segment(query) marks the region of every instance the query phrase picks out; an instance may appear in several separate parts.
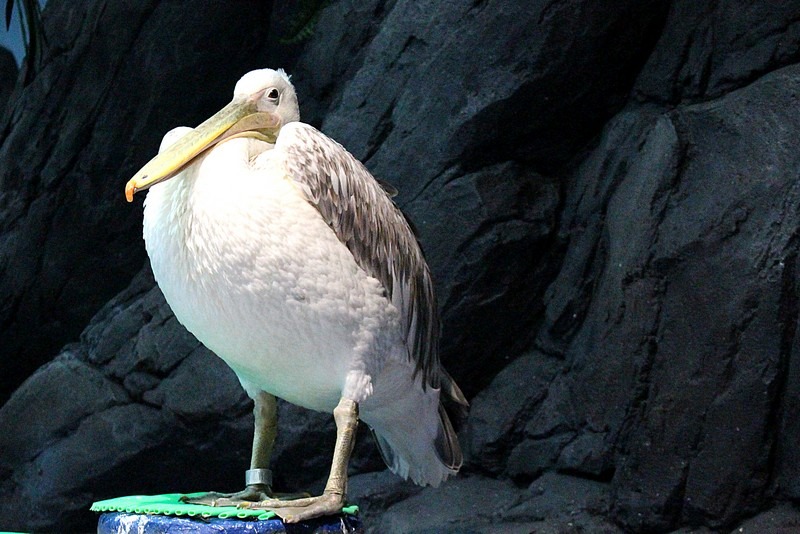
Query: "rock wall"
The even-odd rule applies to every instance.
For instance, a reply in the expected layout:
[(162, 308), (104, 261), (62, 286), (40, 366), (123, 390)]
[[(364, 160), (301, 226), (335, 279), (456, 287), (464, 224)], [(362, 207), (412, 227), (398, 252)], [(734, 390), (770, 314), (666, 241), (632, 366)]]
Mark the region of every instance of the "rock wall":
[[(322, 12), (310, 39), (295, 45), (280, 41), (295, 13), (283, 3), (207, 3), (202, 11), (168, 2), (127, 5), (99, 0), (80, 5), (50, 0), (44, 15), (51, 46), (44, 68), (7, 108), (0, 136), (0, 355), (4, 404), (0, 410), (0, 527), (21, 530), (89, 529), (94, 518), (85, 509), (92, 500), (122, 494), (238, 488), (249, 454), (251, 410), (232, 373), (178, 325), (149, 274), (140, 240), (141, 207), (124, 205), (121, 190), (128, 176), (153, 153), (163, 132), (178, 124), (196, 124), (228, 100), (235, 79), (251, 67), (284, 65), (294, 76), (305, 121), (319, 126), (401, 191), (397, 201), (416, 224), (437, 285), (444, 320), (443, 360), (474, 404), (462, 438), (468, 458), (462, 476), (438, 489), (419, 489), (384, 471), (369, 438), (360, 434), (350, 491), (376, 533), (460, 528), (478, 532), (580, 529), (591, 532), (744, 531), (800, 526), (800, 514), (791, 502), (800, 499), (800, 356), (797, 349), (800, 140), (800, 2), (689, 1), (423, 2), (380, 0), (334, 2)], [(334, 431), (330, 417), (283, 405), (275, 466), (279, 486), (318, 488), (327, 468)]]
[(14, 57), (10, 50), (0, 46), (0, 113), (4, 109), (6, 104), (11, 96), (18, 73), (18, 68)]

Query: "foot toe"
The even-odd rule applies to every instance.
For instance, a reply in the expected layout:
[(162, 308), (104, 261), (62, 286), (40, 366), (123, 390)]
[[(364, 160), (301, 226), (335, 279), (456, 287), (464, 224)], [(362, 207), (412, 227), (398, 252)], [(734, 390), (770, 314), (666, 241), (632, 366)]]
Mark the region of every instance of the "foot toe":
[(272, 499), (251, 503), (241, 503), (238, 507), (253, 509), (261, 509), (273, 511), (287, 523), (293, 523), (327, 515), (338, 514), (344, 505), (344, 496), (336, 494), (324, 494), (320, 496), (287, 501), (283, 500)]
[(294, 523), (328, 515), (336, 514), (340, 513), (345, 501), (342, 496), (329, 494), (320, 496), (312, 504), (302, 507), (290, 507), (275, 510), (275, 513), (281, 517), (286, 523)]
[(182, 496), (180, 501), (189, 504), (196, 504), (210, 506), (236, 506), (242, 503), (261, 501), (267, 499), (271, 496), (271, 491), (268, 487), (259, 485), (247, 486), (244, 490), (234, 493), (225, 493), (211, 492), (195, 497)]
[(210, 492), (203, 495), (195, 497), (189, 497), (185, 495), (180, 498), (180, 501), (187, 504), (191, 504), (211, 506), (217, 506), (215, 504), (218, 500), (227, 496), (227, 494), (225, 494), (214, 492)]

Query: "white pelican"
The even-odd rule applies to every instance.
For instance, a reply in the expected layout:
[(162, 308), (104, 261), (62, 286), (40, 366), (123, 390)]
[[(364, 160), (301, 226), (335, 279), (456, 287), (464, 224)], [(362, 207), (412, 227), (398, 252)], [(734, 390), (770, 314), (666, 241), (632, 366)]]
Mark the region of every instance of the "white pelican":
[[(246, 490), (233, 495), (210, 494), (196, 502), (272, 509), (288, 522), (339, 512), (346, 498), (348, 464), (359, 418), (371, 427), (385, 462), (394, 472), (421, 485), (437, 485), (460, 469), (462, 456), (455, 432), (439, 400), (442, 393), (465, 409), (468, 402), (440, 364), (438, 355), (439, 319), (429, 269), (410, 226), (389, 195), (356, 158), (320, 131), (299, 121), (298, 99), (286, 73), (268, 69), (249, 72), (236, 84), (233, 101), (195, 129), (179, 128), (166, 135), (160, 152), (126, 184), (128, 201), (138, 191), (150, 188), (144, 207), (144, 238), (156, 280), (179, 321), (232, 368), (255, 405), (255, 427), (251, 467), (246, 474)], [(276, 430), (275, 396), (313, 410), (332, 412), (338, 429), (329, 478), (321, 496), (280, 501), (272, 492), (269, 461)]]

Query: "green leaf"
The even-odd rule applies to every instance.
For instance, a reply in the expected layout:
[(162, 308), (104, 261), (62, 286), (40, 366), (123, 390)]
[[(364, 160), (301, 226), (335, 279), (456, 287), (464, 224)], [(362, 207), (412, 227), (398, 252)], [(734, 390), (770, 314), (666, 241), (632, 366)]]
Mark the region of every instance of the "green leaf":
[(6, 27), (6, 31), (8, 31), (10, 27), (13, 12), (14, 0), (7, 0), (6, 4), (5, 13)]

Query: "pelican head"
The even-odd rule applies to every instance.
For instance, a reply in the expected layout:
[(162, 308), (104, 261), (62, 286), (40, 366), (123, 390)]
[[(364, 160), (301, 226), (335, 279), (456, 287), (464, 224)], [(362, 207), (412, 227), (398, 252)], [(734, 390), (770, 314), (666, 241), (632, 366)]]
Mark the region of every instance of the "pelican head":
[(249, 72), (241, 78), (235, 87), (233, 100), (222, 109), (197, 127), (184, 135), (148, 162), (127, 184), (125, 190), (127, 200), (131, 202), (135, 193), (144, 190), (177, 174), (199, 155), (226, 140), (236, 137), (251, 137), (274, 144), (281, 127), (285, 124), (299, 120), (299, 109), (296, 94), (287, 74), (283, 70), (262, 69)]
[(254, 100), (257, 111), (277, 114), (281, 119), (282, 124), (299, 121), (300, 116), (298, 102), (295, 90), (284, 70), (261, 69), (252, 71), (244, 75), (237, 83), (234, 90), (234, 99)]

